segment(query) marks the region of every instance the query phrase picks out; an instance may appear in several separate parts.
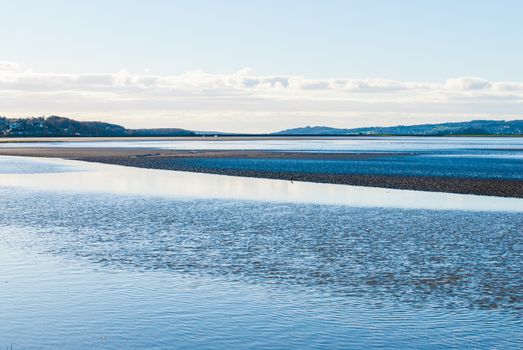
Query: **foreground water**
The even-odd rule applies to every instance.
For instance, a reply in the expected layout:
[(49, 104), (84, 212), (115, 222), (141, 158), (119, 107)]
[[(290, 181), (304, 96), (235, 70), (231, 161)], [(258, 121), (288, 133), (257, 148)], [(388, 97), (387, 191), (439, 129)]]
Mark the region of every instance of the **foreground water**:
[(0, 157), (0, 315), (0, 348), (13, 345), (13, 349), (73, 349), (272, 348), (291, 349), (314, 348), (517, 348), (522, 346), (523, 262), (523, 199), (456, 195), (229, 177), (130, 168), (65, 161)]

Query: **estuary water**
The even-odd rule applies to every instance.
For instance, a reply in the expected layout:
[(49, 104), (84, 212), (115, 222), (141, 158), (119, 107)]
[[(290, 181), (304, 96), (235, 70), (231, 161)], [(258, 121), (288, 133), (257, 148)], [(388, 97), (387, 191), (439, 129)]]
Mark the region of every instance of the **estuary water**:
[(523, 199), (517, 199), (318, 184), (133, 168), (55, 159), (0, 157), (0, 340), (0, 348), (27, 349), (351, 349), (387, 348), (406, 349), (481, 348), (511, 349), (523, 347)]
[(523, 150), (523, 138), (519, 137), (370, 137), (359, 136), (355, 137), (309, 137), (303, 138), (297, 137), (235, 138), (219, 137), (181, 138), (170, 140), (132, 140), (115, 138), (111, 140), (97, 141), (69, 138), (63, 139), (68, 142), (50, 141), (43, 139), (37, 142), (0, 143), (0, 147), (84, 147), (107, 148), (147, 148), (185, 150), (263, 150), (303, 152), (420, 152), (424, 151), (435, 152), (456, 152), (475, 155), (479, 152), (500, 155), (515, 156), (520, 157)]

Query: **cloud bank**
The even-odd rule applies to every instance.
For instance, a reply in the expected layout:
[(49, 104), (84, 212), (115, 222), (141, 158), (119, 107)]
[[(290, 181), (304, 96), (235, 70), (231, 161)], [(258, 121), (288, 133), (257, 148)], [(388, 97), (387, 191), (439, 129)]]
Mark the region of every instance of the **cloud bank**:
[(129, 127), (181, 127), (194, 129), (260, 132), (307, 125), (325, 125), (341, 127), (351, 127), (375, 125), (408, 124), (484, 118), (495, 119), (512, 119), (523, 118), (523, 82), (497, 82), (475, 77), (457, 77), (440, 83), (400, 81), (376, 78), (362, 79), (309, 79), (299, 76), (258, 76), (252, 69), (246, 68), (230, 74), (210, 74), (198, 69), (175, 76), (131, 73), (124, 69), (116, 73), (78, 74), (40, 73), (15, 63), (0, 62), (0, 114), (12, 117), (20, 116), (57, 114), (85, 120), (94, 119), (116, 122)]

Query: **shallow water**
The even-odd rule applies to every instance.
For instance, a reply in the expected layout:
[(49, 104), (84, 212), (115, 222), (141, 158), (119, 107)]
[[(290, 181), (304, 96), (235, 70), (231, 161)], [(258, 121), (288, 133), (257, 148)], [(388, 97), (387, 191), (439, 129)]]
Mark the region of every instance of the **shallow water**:
[(13, 344), (13, 349), (111, 349), (134, 348), (161, 349), (184, 348), (230, 349), (259, 348), (304, 349), (388, 348), (407, 349), (430, 348), (520, 348), (523, 344), (523, 234), (522, 199), (443, 194), (241, 178), (120, 167), (59, 160), (40, 160), (0, 157), (0, 315), (0, 348)]
[[(523, 211), (523, 199), (415, 191), (304, 182), (227, 176), (164, 170), (144, 169), (67, 160), (0, 156), (0, 163), (5, 161), (10, 165), (6, 174), (0, 166), (0, 186), (30, 189), (34, 191), (52, 191), (80, 193), (104, 193), (176, 198), (181, 199), (222, 199), (233, 200), (322, 204), (345, 205), (361, 207), (375, 207), (483, 211)], [(34, 168), (28, 168), (33, 160)], [(17, 168), (20, 173), (13, 173)]]
[(99, 147), (144, 148), (190, 150), (271, 150), (309, 152), (395, 152), (428, 151), (450, 151), (454, 150), (475, 152), (480, 151), (486, 151), (510, 154), (523, 151), (523, 138), (519, 137), (328, 137), (303, 139), (282, 137), (281, 139), (275, 138), (248, 140), (240, 138), (235, 140), (215, 138), (188, 139), (148, 141), (123, 140), (99, 141), (36, 142), (0, 143), (0, 147)]

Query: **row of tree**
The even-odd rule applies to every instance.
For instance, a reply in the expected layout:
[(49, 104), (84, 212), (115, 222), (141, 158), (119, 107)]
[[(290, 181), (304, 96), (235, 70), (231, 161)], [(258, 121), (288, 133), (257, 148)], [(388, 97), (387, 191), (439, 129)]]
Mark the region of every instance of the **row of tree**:
[(30, 137), (107, 137), (134, 136), (195, 136), (194, 132), (186, 130), (173, 128), (165, 129), (127, 129), (119, 125), (96, 121), (79, 121), (68, 118), (56, 116), (45, 117), (13, 118), (0, 117), (0, 135), (5, 136)]

